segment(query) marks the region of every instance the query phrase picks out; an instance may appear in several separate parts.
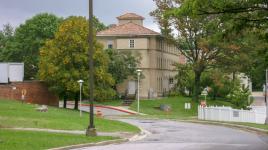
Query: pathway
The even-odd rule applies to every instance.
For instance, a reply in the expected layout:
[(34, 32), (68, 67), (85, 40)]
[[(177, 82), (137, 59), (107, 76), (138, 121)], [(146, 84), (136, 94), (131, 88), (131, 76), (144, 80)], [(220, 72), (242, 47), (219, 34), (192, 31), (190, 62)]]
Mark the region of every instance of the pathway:
[[(103, 115), (104, 116), (126, 116), (133, 115), (137, 114), (137, 112), (130, 110), (126, 107), (120, 106), (116, 107), (118, 106), (110, 106), (98, 105), (94, 105), (94, 112), (96, 115), (97, 111), (100, 111)], [(82, 111), (89, 112), (90, 108), (89, 110), (89, 104), (82, 104), (81, 109)], [(74, 107), (74, 103), (72, 102), (68, 102), (67, 104), (67, 108), (73, 109)], [(59, 105), (59, 107), (63, 107), (63, 103), (61, 102)], [(79, 108), (80, 110), (80, 106), (79, 104)]]
[(264, 150), (268, 150), (268, 135), (256, 135), (256, 134), (240, 130), (225, 127), (210, 125), (203, 125), (197, 124), (163, 120), (150, 120), (128, 119), (121, 119), (121, 120), (138, 126), (150, 132), (150, 134), (145, 138), (141, 140), (128, 142), (127, 143), (102, 146), (91, 147), (76, 149), (77, 150), (142, 150), (201, 150)]

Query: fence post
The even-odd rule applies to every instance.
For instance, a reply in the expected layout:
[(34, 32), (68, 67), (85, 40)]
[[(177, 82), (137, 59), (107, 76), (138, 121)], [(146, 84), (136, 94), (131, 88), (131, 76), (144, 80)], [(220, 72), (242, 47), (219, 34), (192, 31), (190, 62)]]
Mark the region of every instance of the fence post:
[(202, 119), (200, 108), (199, 104), (198, 107), (198, 119)]
[(229, 120), (227, 121), (232, 121), (232, 108), (229, 107)]
[(256, 110), (252, 111), (254, 112), (254, 120), (256, 124), (257, 122), (257, 115)]
[(206, 118), (207, 112), (206, 106), (203, 106), (203, 120), (206, 120), (207, 116)]
[(219, 121), (221, 121), (221, 108), (217, 108), (219, 109), (219, 115), (218, 113)]

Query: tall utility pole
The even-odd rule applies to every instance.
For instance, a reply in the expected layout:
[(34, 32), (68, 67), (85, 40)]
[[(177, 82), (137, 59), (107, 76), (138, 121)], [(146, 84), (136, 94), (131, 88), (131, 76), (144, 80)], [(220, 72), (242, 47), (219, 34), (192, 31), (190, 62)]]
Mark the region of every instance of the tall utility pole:
[(265, 95), (264, 94), (265, 97), (266, 111), (266, 115), (265, 124), (268, 124), (268, 107), (267, 94), (268, 78), (268, 69), (266, 69), (265, 74), (266, 74), (265, 79), (265, 91), (264, 89)]
[(89, 30), (88, 37), (89, 47), (88, 51), (89, 59), (89, 100), (90, 106), (89, 121), (89, 125), (87, 129), (86, 134), (88, 136), (96, 136), (96, 130), (94, 124), (94, 110), (93, 104), (94, 98), (93, 94), (94, 90), (94, 67), (93, 56), (94, 52), (93, 39), (93, 4), (93, 0), (89, 0)]

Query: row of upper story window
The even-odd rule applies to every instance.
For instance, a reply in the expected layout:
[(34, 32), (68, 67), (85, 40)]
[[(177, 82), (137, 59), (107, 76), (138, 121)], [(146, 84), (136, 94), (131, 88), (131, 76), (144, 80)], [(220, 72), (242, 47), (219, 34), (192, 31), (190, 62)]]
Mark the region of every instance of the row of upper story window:
[[(157, 40), (156, 47), (156, 49), (161, 51), (163, 52), (179, 55), (180, 53), (178, 48), (174, 45), (169, 43), (164, 40)], [(123, 42), (128, 42), (127, 44), (125, 43), (125, 48), (129, 48), (132, 49), (137, 48), (137, 47), (136, 43), (138, 42), (134, 39), (127, 39)], [(107, 41), (107, 47), (110, 48), (115, 48), (114, 45), (114, 41)], [(143, 40), (141, 39), (136, 39), (139, 40)], [(138, 47), (142, 47), (140, 46), (138, 46)]]
[(157, 45), (157, 49), (161, 51), (170, 53), (178, 55), (180, 54), (179, 49), (173, 44), (166, 42), (168, 41), (162, 40), (158, 40)]
[[(177, 54), (179, 54), (179, 49), (173, 44), (171, 44), (167, 42), (164, 40), (157, 40), (156, 48), (161, 51), (170, 53), (175, 54), (179, 55)], [(125, 41), (128, 41), (128, 48), (136, 48), (136, 40), (134, 39), (130, 39)], [(114, 46), (114, 42), (112, 41), (107, 41), (107, 47), (110, 48), (115, 48)]]
[[(129, 42), (128, 46), (130, 46), (127, 48), (135, 48), (135, 40), (134, 39), (130, 39)], [(113, 49), (114, 48), (113, 41), (109, 41), (107, 42), (107, 46), (109, 49)]]
[(157, 57), (157, 59), (156, 68), (161, 69), (167, 69), (171, 70), (175, 68), (175, 66), (174, 66), (177, 62), (172, 60), (160, 57)]

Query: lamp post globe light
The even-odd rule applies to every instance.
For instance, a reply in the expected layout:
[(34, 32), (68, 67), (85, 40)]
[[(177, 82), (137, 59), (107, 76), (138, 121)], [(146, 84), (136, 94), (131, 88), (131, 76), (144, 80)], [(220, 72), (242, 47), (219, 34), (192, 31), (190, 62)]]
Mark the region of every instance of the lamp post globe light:
[(94, 123), (94, 110), (93, 103), (94, 99), (93, 95), (94, 89), (94, 67), (93, 56), (94, 52), (93, 39), (93, 4), (93, 0), (89, 0), (89, 17), (88, 22), (89, 20), (89, 27), (88, 25), (89, 30), (88, 37), (88, 42), (89, 46), (88, 53), (89, 61), (88, 59), (89, 71), (89, 82), (88, 80), (89, 88), (89, 101), (90, 105), (89, 110), (89, 125), (86, 131), (86, 135), (89, 136), (95, 136), (97, 135)]
[(81, 80), (77, 81), (79, 83), (80, 91), (80, 103), (79, 107), (80, 113), (80, 118), (82, 116), (82, 112), (81, 108), (82, 102), (82, 86), (84, 81), (80, 79)]
[(140, 85), (139, 80), (140, 82), (140, 77), (142, 70), (138, 69), (137, 71), (136, 69), (138, 79), (137, 88), (137, 111), (139, 114), (140, 110), (140, 97), (139, 94), (140, 96), (139, 92), (140, 88), (139, 87)]

